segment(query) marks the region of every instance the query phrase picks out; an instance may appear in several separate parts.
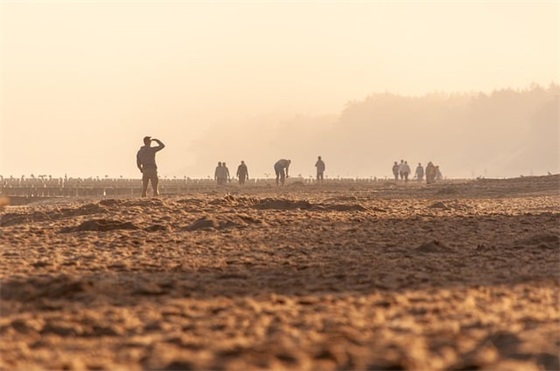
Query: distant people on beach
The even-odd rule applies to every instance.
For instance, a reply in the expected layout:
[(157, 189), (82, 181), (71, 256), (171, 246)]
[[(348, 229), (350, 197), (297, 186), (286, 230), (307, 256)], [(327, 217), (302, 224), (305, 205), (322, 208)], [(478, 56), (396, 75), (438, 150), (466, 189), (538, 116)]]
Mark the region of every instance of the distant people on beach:
[[(143, 138), (144, 146), (141, 147), (137, 153), (137, 166), (142, 173), (143, 188), (142, 189), (142, 197), (146, 197), (147, 195), (148, 184), (151, 183), (153, 190), (153, 196), (159, 196), (158, 185), (158, 176), (155, 158), (156, 153), (164, 148), (165, 146), (160, 140), (147, 136)], [(155, 142), (159, 145), (151, 147), (151, 142)]]
[(218, 162), (218, 164), (216, 168), (215, 169), (215, 174), (214, 178), (217, 183), (218, 186), (223, 185), (226, 183), (227, 179), (227, 175), (226, 168), (222, 162)]
[(401, 178), (404, 178), (404, 182), (408, 182), (408, 177), (411, 171), (410, 167), (407, 162), (408, 161), (404, 161), (404, 163), (401, 163), (399, 170), (400, 174), (401, 174)]
[(399, 169), (400, 169), (399, 165), (396, 160), (393, 165), (392, 170), (393, 174), (396, 182), (399, 178)]
[(418, 163), (418, 165), (415, 172), (415, 178), (416, 178), (418, 182), (422, 182), (424, 177), (424, 169), (421, 164), (422, 163)]
[(224, 168), (225, 182), (229, 182), (231, 178), (230, 176), (229, 169), (227, 167), (225, 162), (222, 162), (222, 167)]
[(236, 174), (237, 177), (240, 185), (244, 185), (246, 180), (248, 180), (249, 175), (248, 174), (248, 169), (244, 161), (241, 161), (241, 164), (238, 166)]
[(435, 168), (435, 179), (438, 180), (438, 181), (443, 179), (442, 173), (441, 172), (439, 168), (439, 165), (436, 165)]
[(401, 161), (399, 165), (399, 174), (401, 181), (404, 179), (404, 175), (403, 171), (404, 167), (404, 160), (401, 160)]
[(426, 170), (426, 180), (427, 184), (431, 184), (435, 182), (436, 176), (436, 168), (431, 161), (427, 163)]
[(287, 159), (280, 159), (275, 163), (274, 168), (276, 176), (276, 186), (278, 186), (280, 181), (282, 186), (284, 186), (285, 180), (285, 179), (289, 177), (288, 173), (289, 167), (291, 163), (291, 160)]
[(318, 155), (318, 159), (315, 165), (317, 173), (316, 178), (317, 176), (317, 182), (319, 183), (323, 183), (324, 172), (326, 168), (325, 164), (320, 155), (319, 157)]
[(221, 176), (220, 178), (221, 172), (221, 162), (218, 162), (218, 164), (216, 168), (215, 167), (214, 179), (217, 183), (217, 185), (222, 185), (220, 184), (221, 180)]

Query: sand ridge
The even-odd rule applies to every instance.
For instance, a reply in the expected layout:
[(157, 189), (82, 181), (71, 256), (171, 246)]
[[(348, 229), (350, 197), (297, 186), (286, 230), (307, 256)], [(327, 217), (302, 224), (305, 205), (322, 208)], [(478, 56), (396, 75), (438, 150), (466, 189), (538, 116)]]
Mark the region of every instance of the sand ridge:
[(558, 292), (560, 284), (560, 201), (557, 176), (405, 188), (387, 183), (376, 187), (294, 185), (283, 189), (231, 187), (156, 198), (136, 198), (65, 200), (7, 208), (0, 213), (1, 277), (0, 364), (1, 369), (229, 369), (236, 370), (289, 369), (308, 370), (351, 369), (507, 369), (534, 370), (559, 368), (560, 336), (560, 310)]

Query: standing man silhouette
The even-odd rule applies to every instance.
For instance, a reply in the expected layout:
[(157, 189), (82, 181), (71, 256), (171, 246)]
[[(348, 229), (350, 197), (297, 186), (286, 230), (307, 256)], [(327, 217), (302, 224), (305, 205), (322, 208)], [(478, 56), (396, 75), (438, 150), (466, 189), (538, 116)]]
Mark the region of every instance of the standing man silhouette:
[(407, 162), (408, 161), (404, 161), (404, 163), (401, 167), (400, 169), (401, 173), (404, 178), (405, 183), (408, 182), (408, 177), (411, 171), (410, 167)]
[(418, 165), (416, 169), (415, 175), (417, 179), (418, 182), (422, 182), (424, 177), (424, 169), (421, 164), (422, 163), (418, 163)]
[[(144, 144), (137, 153), (137, 165), (143, 176), (142, 175), (143, 184), (142, 197), (146, 197), (147, 193), (148, 183), (151, 182), (154, 197), (159, 195), (158, 188), (158, 180), (157, 167), (155, 159), (156, 152), (162, 150), (165, 146), (160, 140), (146, 136), (143, 140)], [(151, 141), (155, 141), (158, 145), (154, 147), (151, 147)]]
[(319, 183), (323, 183), (323, 179), (324, 173), (326, 167), (324, 162), (321, 157), (322, 156), (318, 156), (318, 159), (315, 165), (317, 172), (317, 182)]
[(215, 176), (214, 178), (217, 183), (217, 185), (222, 185), (226, 182), (224, 181), (225, 177), (225, 173), (222, 164), (222, 162), (218, 162), (218, 164), (216, 168), (215, 169)]
[(400, 167), (396, 160), (393, 165), (392, 170), (395, 180), (395, 182), (397, 182), (399, 178), (399, 171)]
[(244, 161), (241, 161), (241, 163), (238, 167), (236, 175), (237, 175), (239, 182), (240, 185), (244, 185), (245, 184), (245, 180), (248, 180), (248, 169)]

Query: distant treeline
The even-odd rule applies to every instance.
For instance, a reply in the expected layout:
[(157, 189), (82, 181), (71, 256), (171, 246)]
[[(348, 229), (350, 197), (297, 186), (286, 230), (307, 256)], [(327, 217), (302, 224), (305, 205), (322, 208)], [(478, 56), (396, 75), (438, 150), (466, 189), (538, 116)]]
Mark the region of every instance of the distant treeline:
[(272, 172), (272, 164), (281, 157), (292, 159), (292, 173), (306, 177), (314, 172), (314, 162), (317, 155), (322, 155), (327, 165), (326, 173), (332, 176), (353, 177), (390, 176), (393, 161), (407, 160), (413, 168), (419, 161), (425, 166), (428, 160), (440, 165), (443, 174), (452, 177), (512, 177), (522, 175), (541, 175), (558, 172), (558, 107), (559, 85), (553, 83), (548, 87), (535, 85), (523, 90), (503, 89), (488, 93), (443, 94), (437, 93), (416, 97), (403, 96), (390, 93), (374, 94), (360, 101), (349, 101), (339, 116), (297, 116), (288, 118), (271, 115), (258, 117), (245, 122), (219, 126), (196, 144), (192, 151), (200, 155), (195, 164), (209, 168), (209, 174), (218, 161), (228, 161), (229, 168), (234, 170), (242, 158), (249, 166), (249, 171), (258, 174)]

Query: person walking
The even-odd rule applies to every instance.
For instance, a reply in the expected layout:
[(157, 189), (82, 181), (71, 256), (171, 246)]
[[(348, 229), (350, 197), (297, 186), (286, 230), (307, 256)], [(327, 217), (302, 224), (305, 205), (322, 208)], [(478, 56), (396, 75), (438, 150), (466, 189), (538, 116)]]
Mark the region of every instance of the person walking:
[(402, 177), (404, 177), (405, 184), (406, 183), (408, 182), (408, 177), (411, 171), (410, 167), (407, 162), (408, 161), (404, 161), (404, 163), (401, 169)]
[(230, 177), (229, 169), (227, 167), (225, 162), (222, 162), (222, 165), (224, 173), (224, 177), (225, 179), (224, 184), (230, 181), (231, 178)]
[(276, 186), (278, 186), (280, 180), (281, 185), (284, 186), (285, 180), (285, 179), (289, 177), (288, 173), (289, 167), (291, 163), (291, 160), (287, 159), (280, 159), (275, 163), (274, 168), (276, 176)]
[(399, 165), (396, 160), (393, 165), (392, 170), (396, 183), (398, 181), (399, 177)]
[(418, 165), (415, 172), (415, 176), (418, 182), (422, 182), (423, 181), (424, 173), (424, 169), (421, 164), (422, 163), (418, 163)]
[(435, 182), (436, 173), (436, 169), (432, 162), (431, 161), (427, 164), (426, 169), (426, 180), (427, 184), (431, 184)]
[(245, 184), (245, 180), (248, 180), (248, 169), (244, 161), (241, 161), (241, 163), (238, 167), (236, 175), (238, 178), (240, 186)]
[(318, 159), (315, 165), (317, 171), (317, 175), (316, 175), (318, 184), (319, 183), (323, 183), (324, 172), (326, 168), (325, 164), (321, 157), (322, 156), (318, 156)]
[(225, 184), (226, 176), (224, 167), (222, 163), (223, 162), (218, 162), (218, 164), (216, 168), (215, 169), (215, 174), (214, 178), (218, 186)]
[[(155, 158), (156, 153), (166, 147), (160, 140), (147, 136), (143, 138), (144, 146), (141, 147), (137, 153), (137, 166), (143, 175), (142, 176), (143, 185), (142, 192), (142, 197), (146, 197), (149, 183), (151, 183), (154, 197), (159, 195), (158, 186), (158, 176)], [(155, 142), (159, 145), (151, 147), (151, 142)]]
[(443, 177), (438, 164), (437, 166), (436, 164), (435, 169), (435, 180), (443, 180)]
[(399, 165), (399, 173), (401, 181), (404, 180), (404, 171), (403, 173), (404, 167), (404, 160), (401, 160), (400, 164)]

